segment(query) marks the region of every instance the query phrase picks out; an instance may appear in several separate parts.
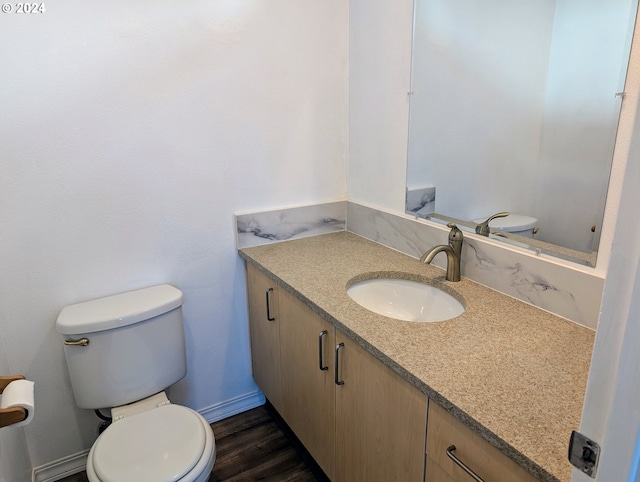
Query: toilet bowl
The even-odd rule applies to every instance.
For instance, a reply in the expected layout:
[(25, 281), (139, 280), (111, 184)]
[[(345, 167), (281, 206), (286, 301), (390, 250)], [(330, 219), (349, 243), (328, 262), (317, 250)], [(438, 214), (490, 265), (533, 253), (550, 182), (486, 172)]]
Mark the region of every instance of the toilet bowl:
[(121, 482), (129, 480), (143, 482), (172, 481), (181, 482), (205, 482), (209, 477), (214, 464), (216, 452), (213, 434), (207, 421), (198, 413), (190, 409), (179, 405), (168, 404), (116, 420), (101, 434), (92, 447), (88, 456), (86, 472), (90, 482)]
[(137, 481), (144, 482), (165, 481), (188, 482), (204, 482), (208, 479), (215, 461), (216, 451), (213, 434), (207, 421), (198, 413), (186, 407), (172, 404), (167, 400), (166, 393), (162, 392), (147, 399), (122, 407), (112, 409), (113, 422), (98, 438), (92, 447), (88, 457), (86, 471), (90, 482), (108, 482)]
[[(538, 222), (537, 218), (525, 215), (511, 213), (508, 216), (492, 219), (489, 224), (490, 228), (506, 232), (525, 237), (532, 238), (537, 231), (536, 227)], [(486, 220), (487, 218), (474, 220), (475, 223), (480, 223)]]
[(56, 330), (63, 335), (65, 353), (76, 403), (80, 408), (95, 409), (111, 408), (112, 422), (97, 439), (89, 453), (86, 470), (89, 482), (205, 482), (209, 477), (215, 461), (216, 451), (214, 434), (208, 422), (195, 410), (169, 402), (164, 389), (186, 376), (186, 352), (182, 314), (182, 292), (171, 285), (161, 285), (76, 304), (64, 308), (57, 319)]

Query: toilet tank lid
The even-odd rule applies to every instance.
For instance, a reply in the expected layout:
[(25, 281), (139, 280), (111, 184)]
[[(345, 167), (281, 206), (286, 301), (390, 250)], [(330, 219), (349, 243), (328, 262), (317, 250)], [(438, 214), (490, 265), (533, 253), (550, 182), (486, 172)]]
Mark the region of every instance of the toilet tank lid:
[(63, 308), (56, 321), (56, 328), (59, 333), (68, 335), (91, 333), (126, 326), (161, 315), (182, 305), (183, 295), (179, 289), (167, 284), (163, 284), (79, 303)]

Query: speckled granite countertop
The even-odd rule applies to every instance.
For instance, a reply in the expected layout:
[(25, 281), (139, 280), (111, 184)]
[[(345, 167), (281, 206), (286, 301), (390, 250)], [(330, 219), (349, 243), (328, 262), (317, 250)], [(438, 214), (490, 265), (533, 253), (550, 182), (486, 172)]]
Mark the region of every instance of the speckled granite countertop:
[[(341, 232), (239, 250), (240, 255), (260, 269), (400, 375), (533, 474), (545, 481), (570, 481), (571, 466), (566, 459), (571, 430), (578, 429), (594, 339), (593, 331), (463, 278), (460, 283), (445, 282), (442, 270), (348, 232)], [(417, 323), (395, 320), (370, 312), (357, 304), (346, 294), (346, 287), (354, 278), (391, 277), (393, 273), (438, 285), (464, 301), (467, 310), (459, 317), (439, 323)]]

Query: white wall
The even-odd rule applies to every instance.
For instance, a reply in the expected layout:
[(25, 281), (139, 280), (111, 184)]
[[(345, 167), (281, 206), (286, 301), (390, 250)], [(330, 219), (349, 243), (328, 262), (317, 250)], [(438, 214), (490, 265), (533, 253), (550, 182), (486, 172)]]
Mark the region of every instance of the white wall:
[(492, 2), (431, 0), (417, 2), (415, 20), (415, 36), (413, 44), (412, 91), (408, 153), (408, 182), (436, 186), (436, 211), (460, 219), (485, 218), (496, 212), (508, 211), (531, 215), (535, 191), (535, 180), (544, 107), (544, 100), (555, 0)]
[(348, 10), (344, 1), (278, 0), (267, 2), (244, 0), (173, 2), (143, 0), (135, 3), (70, 1), (46, 4), (47, 12), (37, 15), (4, 15), (0, 16), (0, 81), (0, 322), (11, 367), (36, 382), (37, 418), (25, 429), (32, 465), (37, 466), (88, 448), (96, 437), (97, 417), (74, 406), (60, 338), (53, 327), (59, 310), (66, 304), (167, 281), (184, 290), (189, 375), (170, 392), (173, 400), (201, 410), (255, 390), (250, 368), (243, 267), (234, 248), (233, 212), (346, 199)]
[(349, 67), (349, 152), (348, 183), (349, 199), (357, 202), (390, 209), (403, 214), (405, 202), (406, 159), (408, 119), (413, 0), (349, 0), (349, 38), (350, 44)]
[[(531, 213), (539, 219), (539, 235), (542, 240), (587, 252), (591, 251), (593, 243), (598, 241), (591, 232), (590, 227), (595, 224), (599, 233), (602, 228), (600, 218), (604, 208), (621, 100), (614, 95), (624, 89), (627, 62), (633, 28), (628, 19), (634, 19), (638, 0), (612, 0), (605, 2), (598, 0), (557, 0), (545, 104), (545, 112), (536, 177), (536, 195)], [(567, 192), (571, 192), (571, 199), (567, 199)]]

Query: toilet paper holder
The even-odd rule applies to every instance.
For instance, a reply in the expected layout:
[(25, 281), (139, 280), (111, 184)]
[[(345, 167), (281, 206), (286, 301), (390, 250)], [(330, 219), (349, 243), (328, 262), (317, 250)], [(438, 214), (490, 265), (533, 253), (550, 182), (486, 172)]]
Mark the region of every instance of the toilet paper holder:
[[(8, 407), (0, 410), (0, 428), (17, 423), (21, 422), (26, 419), (28, 415), (27, 410), (21, 407)], [(8, 384), (14, 381), (25, 379), (24, 375), (15, 375), (11, 376), (0, 376), (0, 395), (4, 390)]]

